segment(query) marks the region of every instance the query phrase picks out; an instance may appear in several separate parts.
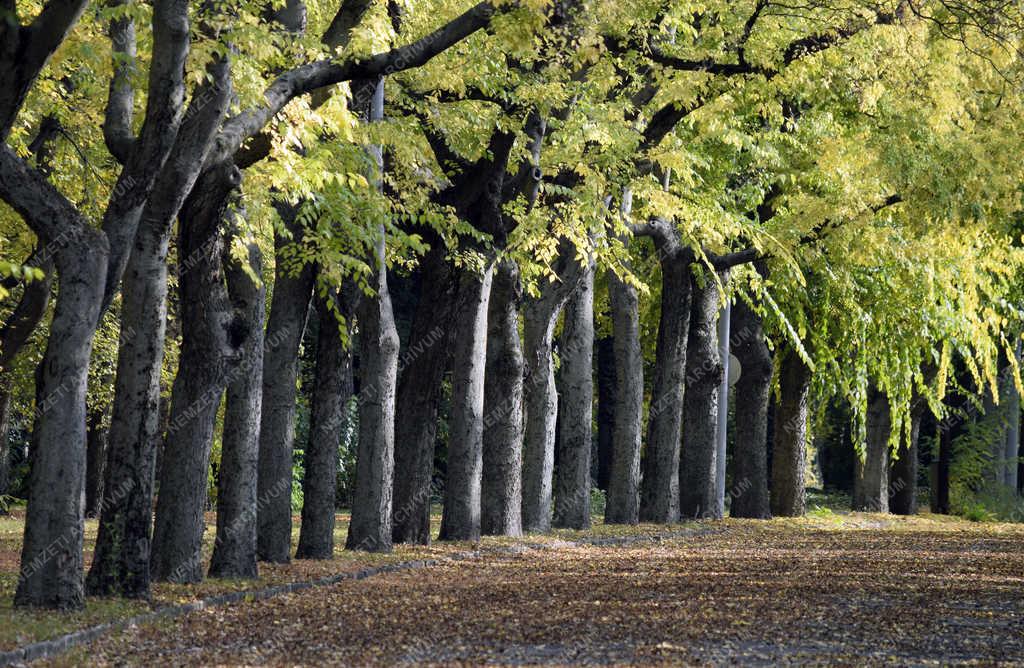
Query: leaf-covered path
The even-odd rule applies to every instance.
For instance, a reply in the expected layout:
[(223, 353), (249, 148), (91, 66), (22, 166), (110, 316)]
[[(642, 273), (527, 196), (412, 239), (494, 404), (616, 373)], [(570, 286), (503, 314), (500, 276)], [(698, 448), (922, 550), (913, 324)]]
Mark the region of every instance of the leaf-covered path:
[(1007, 526), (895, 524), (876, 528), (867, 521), (857, 525), (726, 522), (723, 532), (631, 546), (571, 547), (489, 555), (476, 560), (387, 575), (260, 602), (195, 613), (174, 622), (126, 631), (62, 658), (60, 663), (82, 660), (120, 664), (334, 665), (461, 664), (629, 665), (736, 662), (768, 665), (780, 662), (871, 663), (1005, 662), (1024, 665), (1024, 530)]

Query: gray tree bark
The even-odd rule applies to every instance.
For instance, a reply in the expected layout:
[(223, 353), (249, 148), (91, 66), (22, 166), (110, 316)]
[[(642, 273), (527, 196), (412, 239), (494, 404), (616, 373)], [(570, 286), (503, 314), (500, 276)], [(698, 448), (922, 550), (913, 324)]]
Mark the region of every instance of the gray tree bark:
[(866, 422), (867, 439), (864, 459), (856, 462), (853, 509), (859, 511), (882, 513), (889, 513), (889, 441), (891, 433), (891, 416), (888, 396), (883, 392), (873, 389), (869, 392), (869, 401)]
[(261, 501), (257, 509), (258, 534), (257, 549), (260, 560), (276, 563), (288, 563), (291, 557), (292, 514), (291, 494), (297, 389), (298, 353), (306, 323), (313, 286), (314, 270), (311, 265), (304, 265), (296, 269), (285, 262), (285, 247), (301, 238), (301, 224), (295, 221), (296, 210), (282, 203), (278, 208), (288, 234), (275, 234), (276, 265), (270, 312), (265, 337), (270, 344), (264, 353), (263, 376), (263, 398), (259, 440), (258, 497)]
[[(357, 297), (354, 285), (347, 283), (340, 290), (330, 289), (328, 296), (318, 295), (316, 301), (319, 324), (309, 435), (305, 453), (305, 473), (303, 481), (302, 521), (296, 557), (306, 559), (329, 559), (333, 557), (338, 456), (341, 440), (348, 421), (348, 405), (353, 392), (352, 357), (351, 342)], [(340, 335), (340, 326), (347, 328), (344, 342)], [(344, 319), (344, 325), (337, 323), (338, 314)]]
[(210, 454), (216, 415), (231, 374), (229, 367), (245, 338), (234, 321), (234, 314), (224, 280), (225, 239), (221, 228), (230, 195), (241, 184), (241, 172), (232, 164), (220, 164), (204, 172), (182, 209), (179, 226), (179, 250), (183, 261), (191, 261), (190, 267), (181, 266), (180, 275), (182, 337), (178, 371), (172, 388), (171, 411), (160, 472), (151, 561), (152, 577), (158, 580), (185, 583), (200, 582), (203, 577), (201, 546), (204, 529)]
[[(359, 415), (360, 426), (357, 456), (355, 492), (346, 548), (388, 553), (392, 548), (392, 498), (394, 481), (395, 407), (399, 342), (388, 288), (385, 252), (386, 235), (384, 225), (379, 225), (371, 262), (375, 272), (371, 284), (376, 294), (361, 298), (358, 310), (361, 390)], [(368, 118), (371, 123), (383, 118), (384, 80), (380, 78), (365, 85), (374, 87)], [(380, 182), (383, 163), (380, 147), (371, 147), (369, 151), (377, 166), (377, 174), (372, 175)]]
[(521, 289), (517, 267), (512, 261), (503, 261), (496, 267), (489, 304), (484, 398), (483, 467), (481, 491), (481, 532), (486, 535), (504, 535), (517, 537), (522, 534), (521, 501), (522, 497), (523, 379), (524, 360), (518, 326), (518, 308), (521, 301)]
[(553, 270), (560, 280), (541, 284), (539, 297), (527, 299), (524, 309), (524, 345), (525, 375), (524, 386), (525, 424), (523, 454), (523, 484), (522, 517), (524, 532), (546, 532), (551, 528), (554, 451), (558, 404), (552, 355), (553, 334), (559, 314), (569, 296), (578, 284), (581, 273), (579, 264), (575, 260), (575, 247), (564, 241), (556, 265)]
[(643, 360), (640, 348), (638, 298), (636, 289), (609, 273), (609, 299), (612, 313), (616, 382), (612, 463), (606, 502), (605, 521), (610, 524), (635, 524), (639, 522), (641, 437), (643, 398)]
[(19, 579), (15, 597), (15, 605), (75, 609), (84, 605), (83, 573), (83, 547), (86, 399), (88, 372), (94, 331), (99, 317), (106, 267), (107, 241), (102, 235), (84, 224), (63, 239), (63, 246), (56, 254), (55, 261), (60, 279), (60, 287), (37, 387), (37, 401), (33, 437), (33, 457)]
[[(228, 63), (225, 59), (210, 65), (211, 82), (198, 87), (169, 159), (143, 211), (127, 266), (121, 313), (121, 336), (104, 481), (106, 493), (119, 495), (103, 503), (95, 554), (86, 584), (89, 594), (149, 598), (150, 543), (157, 444), (160, 437), (159, 411), (167, 312), (167, 257), (172, 226), (185, 199), (194, 186), (213, 137), (226, 110), (231, 94)], [(196, 259), (180, 248), (182, 281)], [(204, 252), (197, 247), (190, 252)]]
[(810, 369), (793, 349), (787, 346), (780, 351), (779, 399), (775, 407), (773, 427), (770, 503), (772, 514), (776, 516), (802, 516), (806, 511), (804, 477), (806, 445), (808, 436), (809, 396), (811, 373)]
[(217, 518), (215, 542), (209, 571), (210, 577), (231, 578), (255, 578), (258, 574), (256, 543), (257, 476), (262, 389), (266, 289), (262, 279), (263, 262), (262, 255), (255, 241), (247, 243), (249, 269), (259, 282), (255, 281), (246, 270), (230, 257), (226, 258), (224, 270), (227, 290), (234, 313), (235, 336), (240, 339), (236, 364), (227, 385), (217, 499)]
[(589, 262), (583, 268), (579, 283), (566, 304), (560, 351), (561, 365), (559, 381), (559, 427), (560, 431), (558, 465), (555, 482), (554, 526), (564, 528), (585, 529), (591, 526), (591, 510), (590, 505), (592, 432), (594, 319), (593, 308), (594, 286), (594, 265)]
[(714, 280), (706, 276), (704, 285), (700, 285), (694, 277), (693, 293), (687, 356), (686, 390), (684, 405), (683, 442), (680, 460), (680, 516), (684, 518), (720, 518), (717, 497), (716, 477), (717, 473), (717, 429), (719, 393), (724, 371), (718, 348), (717, 321), (721, 304), (720, 287)]
[(733, 478), (736, 490), (731, 502), (730, 515), (734, 517), (765, 519), (771, 516), (769, 496), (767, 454), (768, 414), (772, 373), (772, 361), (765, 337), (761, 317), (743, 301), (739, 299), (732, 310), (732, 352), (740, 363), (740, 374), (735, 386), (735, 438), (733, 458)]
[(648, 439), (642, 463), (643, 468), (640, 511), (640, 521), (672, 523), (679, 520), (679, 477), (682, 419), (685, 391), (685, 377), (692, 294), (690, 272), (693, 254), (679, 243), (677, 233), (665, 220), (650, 224), (661, 267), (662, 281), (661, 306), (648, 425)]
[(478, 540), (481, 532), (481, 498), (484, 416), (484, 375), (486, 366), (487, 318), (494, 266), (488, 266), (482, 276), (466, 273), (460, 281), (458, 301), (455, 310), (453, 357), (459, 362), (453, 367), (451, 421), (448, 451), (447, 480), (440, 538), (444, 540)]

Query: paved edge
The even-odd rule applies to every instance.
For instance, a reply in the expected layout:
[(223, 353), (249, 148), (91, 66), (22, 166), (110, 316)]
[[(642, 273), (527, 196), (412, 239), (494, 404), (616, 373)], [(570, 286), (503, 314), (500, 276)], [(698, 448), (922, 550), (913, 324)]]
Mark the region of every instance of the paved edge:
[(467, 560), (491, 555), (520, 554), (528, 550), (546, 551), (587, 546), (607, 547), (624, 546), (719, 533), (724, 529), (690, 528), (681, 530), (633, 536), (611, 537), (595, 537), (572, 540), (555, 540), (549, 543), (530, 542), (526, 541), (507, 546), (499, 546), (455, 553), (434, 559), (413, 560), (352, 571), (307, 581), (296, 582), (259, 589), (238, 591), (214, 596), (184, 604), (166, 606), (143, 614), (90, 627), (52, 639), (29, 644), (10, 651), (0, 652), (0, 667), (11, 666), (53, 657), (115, 631), (160, 620), (177, 618), (196, 611), (240, 602), (259, 601), (314, 588), (328, 586), (351, 580), (360, 580), (389, 573), (426, 568), (444, 563)]

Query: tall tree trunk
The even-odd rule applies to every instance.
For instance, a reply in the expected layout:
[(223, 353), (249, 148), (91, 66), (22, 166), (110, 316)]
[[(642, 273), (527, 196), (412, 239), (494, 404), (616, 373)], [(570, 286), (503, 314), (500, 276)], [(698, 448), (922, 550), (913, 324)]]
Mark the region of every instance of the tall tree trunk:
[(771, 516), (769, 498), (767, 453), (768, 413), (772, 372), (772, 360), (766, 341), (760, 316), (743, 301), (739, 299), (732, 310), (732, 352), (740, 363), (740, 374), (735, 386), (735, 439), (733, 457), (733, 478), (736, 491), (731, 501), (730, 516), (764, 519)]
[(541, 284), (539, 297), (526, 300), (524, 311), (524, 384), (525, 426), (523, 452), (523, 490), (522, 511), (523, 529), (528, 532), (546, 532), (551, 528), (554, 452), (558, 405), (558, 399), (552, 355), (553, 334), (558, 317), (569, 296), (577, 287), (582, 274), (581, 267), (575, 260), (575, 247), (563, 240), (556, 265), (552, 268), (558, 279)]
[(940, 514), (950, 514), (950, 473), (953, 451), (952, 442), (953, 438), (952, 429), (941, 420), (936, 420), (938, 444), (938, 459), (936, 463), (934, 502), (933, 512)]
[(301, 223), (296, 221), (294, 208), (281, 204), (278, 208), (287, 234), (275, 233), (275, 276), (269, 317), (266, 330), (266, 340), (271, 343), (264, 352), (262, 400), (258, 463), (258, 498), (262, 501), (257, 510), (258, 535), (257, 548), (259, 560), (276, 563), (288, 563), (291, 556), (292, 519), (291, 496), (297, 391), (298, 353), (306, 323), (312, 291), (314, 271), (312, 265), (306, 264), (297, 269), (285, 261), (285, 248), (301, 237)]
[(612, 316), (616, 383), (612, 463), (606, 501), (605, 522), (611, 524), (635, 524), (639, 522), (641, 435), (644, 386), (643, 379), (643, 360), (640, 345), (638, 299), (636, 289), (620, 280), (616, 275), (608, 274), (609, 298)]
[(560, 348), (561, 368), (560, 372), (559, 427), (560, 432), (557, 475), (555, 482), (554, 526), (564, 528), (585, 529), (590, 527), (591, 454), (592, 440), (594, 320), (593, 316), (594, 266), (588, 261), (587, 266), (583, 267), (580, 283), (567, 302)]
[(729, 380), (730, 370), (730, 336), (731, 302), (727, 299), (719, 315), (718, 326), (718, 351), (723, 370), (719, 391), (716, 432), (716, 516), (724, 518), (725, 506), (728, 435), (729, 392), (730, 388)]
[(684, 518), (719, 518), (716, 487), (717, 457), (717, 427), (719, 390), (724, 372), (718, 349), (717, 322), (721, 302), (719, 285), (710, 276), (704, 276), (705, 285), (700, 285), (694, 276), (693, 294), (687, 357), (686, 392), (684, 404), (683, 442), (680, 460), (680, 516)]
[(179, 253), (190, 265), (181, 267), (179, 280), (182, 332), (178, 371), (172, 389), (170, 420), (161, 464), (151, 560), (152, 577), (158, 580), (185, 583), (200, 582), (203, 577), (201, 547), (205, 524), (210, 453), (216, 416), (227, 385), (236, 345), (242, 345), (224, 280), (225, 239), (221, 228), (230, 195), (241, 183), (241, 174), (233, 164), (220, 164), (204, 172), (182, 209), (179, 225)]
[(496, 267), (489, 304), (484, 399), (483, 466), (481, 496), (481, 533), (488, 535), (520, 536), (522, 532), (521, 504), (522, 500), (523, 380), (524, 361), (518, 326), (518, 308), (522, 297), (518, 269), (512, 261), (503, 261)]
[(662, 282), (661, 305), (648, 426), (647, 445), (643, 460), (643, 468), (640, 521), (672, 523), (679, 520), (679, 472), (688, 338), (690, 325), (692, 293), (690, 275), (690, 264), (693, 260), (692, 253), (682, 251), (673, 231), (669, 231), (670, 237), (654, 237), (661, 262)]
[[(119, 594), (137, 598), (149, 598), (153, 493), (157, 445), (160, 435), (160, 397), (167, 314), (167, 256), (173, 224), (189, 192), (194, 188), (211, 141), (232, 95), (227, 60), (217, 60), (209, 66), (210, 81), (197, 88), (169, 159), (144, 209), (132, 246), (122, 293), (121, 336), (104, 483), (108, 498), (103, 502), (95, 554), (87, 582), (88, 592), (97, 595)], [(190, 249), (180, 247), (182, 283), (188, 280), (187, 274), (197, 260), (202, 272), (200, 256), (207, 250), (200, 245)], [(216, 190), (227, 192), (238, 178), (229, 170)], [(211, 232), (210, 240), (220, 238)]]
[(917, 503), (918, 454), (920, 429), (926, 404), (922, 401), (918, 401), (920, 405), (913, 408), (911, 414), (911, 431), (909, 443), (901, 443), (897, 459), (893, 462), (891, 470), (890, 497), (889, 503), (891, 512), (898, 515), (915, 515), (918, 509)]
[(617, 395), (614, 340), (610, 335), (597, 340), (597, 382), (598, 390), (597, 425), (598, 437), (596, 471), (596, 484), (601, 490), (608, 491), (612, 468), (615, 404)]
[(446, 248), (438, 239), (421, 263), (420, 281), (421, 289), (410, 336), (409, 351), (403, 356), (407, 361), (402, 370), (398, 391), (395, 448), (395, 472), (393, 514), (393, 536), (395, 542), (429, 544), (431, 538), (430, 515), (437, 423), (444, 375), (450, 354), (452, 311), (457, 291), (457, 282), (452, 279), (452, 269), (445, 259)]
[[(351, 337), (356, 299), (355, 286), (349, 281), (339, 290), (332, 289), (326, 297), (318, 295), (316, 300), (319, 323), (309, 436), (305, 452), (305, 473), (303, 483), (302, 522), (296, 557), (307, 559), (329, 559), (333, 557), (338, 459), (338, 452), (347, 422), (348, 405), (353, 392)], [(346, 328), (346, 336), (343, 342), (339, 329), (340, 325)], [(343, 324), (338, 324), (337, 315), (345, 319)]]
[[(370, 262), (374, 273), (370, 284), (376, 294), (361, 299), (358, 311), (360, 327), (360, 374), (361, 380), (359, 420), (360, 427), (356, 469), (356, 485), (346, 548), (387, 553), (392, 550), (392, 498), (394, 481), (395, 407), (399, 342), (388, 288), (386, 258), (386, 232), (383, 224), (377, 228), (377, 236)], [(383, 118), (384, 80), (380, 78), (374, 82), (366, 82), (364, 89), (374, 86), (368, 117), (371, 123)], [(371, 146), (369, 152), (377, 167), (377, 173), (372, 175), (380, 187), (383, 164), (381, 148)]]
[(864, 459), (857, 461), (853, 501), (853, 509), (859, 511), (886, 513), (889, 511), (889, 441), (891, 433), (891, 413), (888, 396), (883, 392), (872, 390), (870, 394), (866, 423), (867, 440)]
[(262, 280), (263, 258), (255, 240), (247, 244), (249, 270), (256, 279), (233, 259), (227, 257), (224, 269), (229, 297), (235, 314), (233, 336), (238, 338), (238, 361), (227, 386), (217, 500), (216, 538), (209, 571), (211, 577), (232, 578), (255, 578), (258, 574), (256, 546), (257, 534), (256, 518), (253, 509), (258, 508), (257, 479), (264, 343), (264, 323), (266, 288)]
[(93, 410), (89, 415), (87, 427), (86, 458), (85, 503), (85, 517), (90, 518), (96, 518), (100, 514), (104, 485), (104, 467), (108, 437), (108, 430), (104, 423), (105, 415), (103, 411)]
[[(1004, 464), (1003, 482), (1010, 490), (1017, 491), (1017, 481), (1021, 415), (1021, 397), (1012, 379), (1008, 379), (1007, 388), (1007, 430), (1003, 458)], [(1015, 356), (1019, 364), (1022, 351), (1022, 344), (1020, 339), (1018, 338), (1014, 352)]]
[(444, 540), (478, 540), (481, 532), (481, 492), (483, 445), (484, 378), (486, 365), (487, 317), (494, 266), (489, 266), (482, 275), (465, 273), (460, 281), (458, 302), (454, 313), (455, 323), (453, 355), (458, 362), (453, 368), (451, 422), (447, 463), (447, 480), (440, 538)]
[(780, 353), (779, 401), (775, 404), (773, 425), (770, 502), (772, 514), (776, 516), (802, 516), (806, 511), (804, 479), (805, 457), (808, 432), (809, 398), (811, 371), (795, 350), (787, 346)]
[(55, 258), (60, 284), (46, 349), (38, 378), (36, 416), (33, 434), (33, 456), (19, 578), (15, 598), (15, 605), (61, 608), (81, 608), (84, 602), (83, 573), (83, 541), (87, 379), (93, 339), (101, 307), (107, 267), (108, 243), (102, 234), (86, 226), (65, 234)]

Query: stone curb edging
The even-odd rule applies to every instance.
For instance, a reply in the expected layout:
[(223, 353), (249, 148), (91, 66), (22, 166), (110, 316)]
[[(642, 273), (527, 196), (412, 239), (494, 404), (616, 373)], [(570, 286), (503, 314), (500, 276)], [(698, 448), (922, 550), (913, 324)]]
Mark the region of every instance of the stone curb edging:
[(296, 582), (254, 590), (246, 590), (217, 595), (186, 604), (170, 605), (139, 615), (94, 626), (67, 634), (54, 639), (36, 642), (0, 654), (0, 668), (54, 657), (75, 647), (93, 641), (108, 633), (150, 622), (177, 617), (193, 612), (240, 602), (259, 601), (318, 587), (328, 586), (351, 580), (360, 580), (387, 573), (426, 568), (447, 562), (468, 560), (491, 554), (517, 554), (529, 550), (547, 551), (573, 547), (594, 546), (600, 547), (632, 545), (648, 542), (659, 542), (675, 538), (701, 536), (720, 532), (720, 529), (686, 529), (672, 532), (620, 537), (597, 537), (571, 541), (556, 541), (552, 543), (524, 542), (514, 545), (459, 552), (435, 559), (413, 560), (366, 568), (307, 581)]

